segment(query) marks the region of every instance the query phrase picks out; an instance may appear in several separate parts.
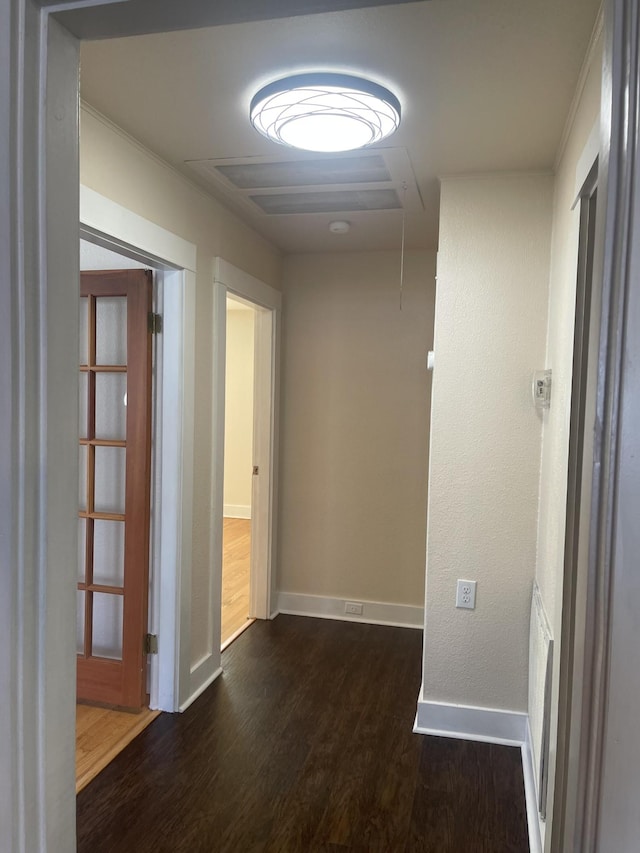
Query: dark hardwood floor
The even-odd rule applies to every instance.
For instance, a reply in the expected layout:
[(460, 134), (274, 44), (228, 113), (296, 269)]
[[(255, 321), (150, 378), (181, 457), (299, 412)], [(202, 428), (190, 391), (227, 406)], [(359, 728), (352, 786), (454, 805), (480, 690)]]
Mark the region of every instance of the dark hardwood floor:
[(520, 749), (412, 734), (412, 727), (420, 683), (421, 633), (417, 631), (280, 615), (274, 622), (256, 622), (223, 653), (224, 674), (182, 715), (162, 714), (78, 796), (78, 851), (89, 853), (288, 853), (329, 851), (467, 853), (525, 853), (528, 848)]

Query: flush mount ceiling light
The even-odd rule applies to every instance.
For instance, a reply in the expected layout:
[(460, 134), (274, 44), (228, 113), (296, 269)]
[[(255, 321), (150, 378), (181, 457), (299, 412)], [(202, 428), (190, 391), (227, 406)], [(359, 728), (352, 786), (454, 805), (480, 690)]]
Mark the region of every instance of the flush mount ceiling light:
[(399, 126), (401, 111), (399, 100), (388, 89), (370, 81), (349, 75), (329, 73), (316, 73), (291, 76), (274, 82), (261, 89), (252, 99), (250, 109), (251, 123), (261, 134), (278, 143), (305, 150), (320, 152), (348, 151), (368, 146), (392, 134)]

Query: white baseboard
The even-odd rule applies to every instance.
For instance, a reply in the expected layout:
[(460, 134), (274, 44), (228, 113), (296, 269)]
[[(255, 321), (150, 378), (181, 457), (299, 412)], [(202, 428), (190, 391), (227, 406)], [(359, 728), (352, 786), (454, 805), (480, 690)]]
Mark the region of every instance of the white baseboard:
[(227, 518), (251, 519), (251, 506), (235, 505), (225, 504), (223, 508), (223, 515)]
[(541, 819), (538, 808), (538, 801), (532, 749), (532, 741), (529, 720), (527, 720), (525, 741), (522, 745), (522, 759), (525, 793), (529, 837), (530, 853), (542, 853), (544, 848), (545, 822)]
[(180, 712), (184, 711), (215, 681), (222, 672), (222, 667), (215, 665), (220, 662), (217, 655), (208, 655), (191, 670), (190, 681), (190, 695), (179, 707)]
[[(424, 607), (390, 603), (368, 601), (355, 598), (349, 599), (285, 592), (278, 592), (277, 597), (277, 611), (283, 614), (307, 616), (354, 622), (421, 629), (424, 627)], [(345, 614), (345, 605), (348, 600), (362, 605), (362, 615)]]
[(526, 736), (527, 715), (524, 713), (427, 701), (421, 698), (418, 702), (414, 731), (419, 733), (516, 746), (520, 746), (525, 742)]
[(422, 698), (424, 694), (421, 689), (413, 732), (430, 735), (448, 737), (521, 747), (530, 853), (543, 853), (544, 824), (540, 820), (538, 811), (534, 771), (531, 753), (531, 742), (528, 716), (526, 713), (427, 701)]

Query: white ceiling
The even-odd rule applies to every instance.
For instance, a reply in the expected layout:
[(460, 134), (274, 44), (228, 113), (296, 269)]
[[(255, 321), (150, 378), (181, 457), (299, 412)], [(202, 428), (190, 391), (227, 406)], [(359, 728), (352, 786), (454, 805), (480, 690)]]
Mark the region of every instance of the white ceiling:
[[(248, 209), (241, 199), (187, 164), (186, 160), (288, 157), (289, 152), (259, 136), (248, 124), (249, 99), (261, 85), (288, 73), (330, 69), (366, 76), (391, 88), (401, 100), (404, 113), (399, 131), (379, 147), (393, 149), (413, 172), (407, 205), (407, 247), (434, 248), (437, 244), (438, 176), (445, 174), (552, 169), (601, 0), (430, 0), (417, 2), (84, 43), (81, 56), (82, 98), (200, 185), (216, 195), (286, 252), (353, 250), (395, 248), (400, 244), (401, 211), (269, 216)], [(349, 235), (335, 236), (328, 232), (328, 223), (337, 217), (353, 223)]]

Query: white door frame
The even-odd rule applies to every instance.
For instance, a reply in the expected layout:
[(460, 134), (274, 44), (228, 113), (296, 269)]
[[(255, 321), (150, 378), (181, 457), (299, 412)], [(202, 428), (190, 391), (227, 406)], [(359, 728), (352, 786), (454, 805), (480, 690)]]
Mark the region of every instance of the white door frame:
[(81, 232), (108, 248), (164, 270), (162, 294), (163, 326), (159, 341), (161, 366), (154, 376), (159, 399), (154, 434), (158, 450), (155, 460), (158, 471), (152, 509), (152, 532), (154, 536), (150, 573), (152, 577), (149, 630), (158, 636), (158, 654), (150, 657), (150, 708), (177, 712), (190, 693), (190, 665), (189, 661), (192, 522), (191, 504), (193, 495), (194, 371), (195, 358), (192, 333), (195, 319), (195, 284), (196, 246), (86, 187), (80, 186), (80, 214)]
[[(211, 552), (214, 563), (214, 577), (222, 579), (222, 542), (224, 491), (224, 449), (227, 294), (237, 296), (255, 306), (253, 466), (258, 466), (259, 474), (252, 478), (250, 617), (263, 619), (272, 618), (272, 610), (276, 540), (277, 472), (279, 371), (279, 350), (281, 293), (222, 259), (217, 257), (214, 262), (214, 300), (213, 315), (214, 345), (212, 371), (213, 379), (212, 524)], [(211, 605), (221, 607), (217, 598)]]
[(639, 326), (640, 306), (638, 283), (640, 272), (640, 138), (637, 121), (640, 99), (640, 28), (637, 0), (609, 0), (605, 5), (605, 26), (597, 217), (594, 264), (595, 275), (601, 279), (602, 298), (592, 318), (586, 403), (590, 429), (585, 431), (585, 457), (580, 475), (588, 485), (589, 502), (583, 500), (578, 519), (578, 558), (586, 589), (580, 594), (584, 616), (577, 624), (575, 638), (579, 651), (569, 672), (574, 690), (570, 738), (576, 740), (576, 767), (568, 779), (561, 806), (565, 824), (554, 831), (551, 850), (596, 853), (607, 850), (628, 851), (637, 847), (638, 810), (635, 795), (640, 754), (637, 735), (637, 704), (640, 688), (637, 663), (639, 635), (637, 616), (640, 600), (637, 566), (639, 537), (637, 476), (640, 453), (640, 407), (638, 403)]

